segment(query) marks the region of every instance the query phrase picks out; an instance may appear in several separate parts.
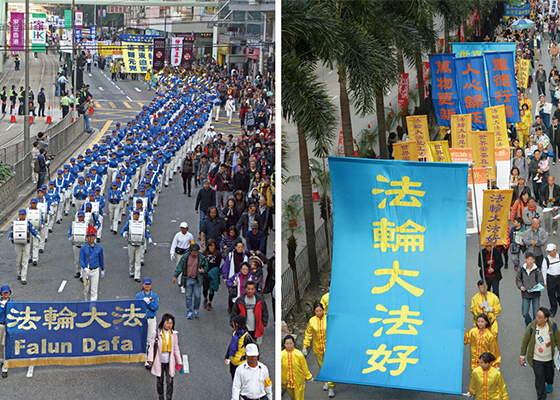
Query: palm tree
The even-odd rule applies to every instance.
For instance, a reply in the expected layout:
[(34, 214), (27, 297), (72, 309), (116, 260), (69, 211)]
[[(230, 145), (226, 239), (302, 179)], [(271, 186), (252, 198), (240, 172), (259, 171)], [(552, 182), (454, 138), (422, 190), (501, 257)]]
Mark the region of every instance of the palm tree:
[(288, 259), (288, 263), (292, 272), (292, 276), (297, 310), (298, 314), (302, 312), (301, 301), (299, 289), (299, 281), (296, 262), (295, 260), (297, 247), (297, 241), (295, 234), (301, 232), (301, 227), (298, 223), (299, 217), (303, 208), (301, 205), (301, 199), (300, 195), (292, 195), (289, 199), (283, 201), (282, 223), (284, 228), (282, 233), (285, 239), (287, 239)]
[(444, 42), (443, 52), (446, 53), (451, 52), (450, 43), (450, 29), (455, 28), (460, 25), (461, 22), (459, 2), (444, 0), (434, 0), (434, 4), (436, 13), (441, 16), (443, 20)]
[(338, 48), (339, 26), (323, 5), (302, 0), (284, 0), (282, 4), (282, 98), (282, 116), (287, 122), (296, 124), (298, 138), (301, 180), (305, 227), (311, 281), (309, 285), (317, 287), (319, 283), (312, 195), (311, 175), (307, 142), (310, 138), (316, 144), (312, 152), (318, 157), (327, 156), (335, 140), (337, 124), (334, 107), (329, 97), (324, 83), (319, 82), (315, 71), (317, 59), (327, 59), (331, 51)]

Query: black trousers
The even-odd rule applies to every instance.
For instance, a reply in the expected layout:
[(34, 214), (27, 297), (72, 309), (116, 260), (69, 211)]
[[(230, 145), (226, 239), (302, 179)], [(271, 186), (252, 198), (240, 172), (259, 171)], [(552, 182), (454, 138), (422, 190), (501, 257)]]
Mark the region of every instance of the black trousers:
[(495, 277), (486, 277), (486, 282), (488, 285), (488, 290), (495, 294), (499, 299), (499, 280)]
[(537, 82), (538, 93), (539, 95), (544, 94), (546, 97), (545, 86), (545, 82)]
[(209, 302), (212, 302), (214, 297), (214, 293), (209, 294), (210, 284), (209, 280), (208, 275), (206, 272), (203, 276), (203, 283), (202, 294), (204, 298), (209, 300)]
[(69, 106), (64, 106), (63, 104), (62, 109), (63, 119), (69, 112)]
[(237, 366), (230, 362), (229, 367), (230, 365), (230, 373), (233, 381), (235, 374), (235, 372), (237, 368)]
[(540, 256), (535, 256), (535, 265), (540, 266), (538, 265), (542, 265), (544, 258), (544, 256), (542, 255), (538, 255)]
[(551, 314), (555, 314), (557, 312), (558, 306), (560, 302), (560, 276), (556, 276), (548, 275), (547, 278), (547, 292), (549, 297), (550, 303), (550, 310)]
[[(183, 172), (182, 176), (184, 193), (189, 193), (188, 194), (190, 197), (191, 192), (192, 178), (192, 174), (184, 174)], [(188, 187), (188, 192), (187, 191), (187, 185)]]
[(535, 360), (533, 362), (533, 369), (535, 377), (535, 385), (537, 393), (537, 400), (545, 400), (547, 397), (546, 388), (546, 384), (553, 384), (554, 376), (554, 370), (553, 361), (542, 362)]
[[(173, 378), (169, 374), (169, 363), (161, 363), (161, 375), (157, 379), (157, 389), (159, 400), (171, 400), (173, 392)], [(167, 390), (164, 398), (164, 396), (164, 380), (165, 378)]]
[(45, 107), (44, 108), (45, 103), (39, 103), (38, 116), (43, 117), (45, 117), (44, 113)]

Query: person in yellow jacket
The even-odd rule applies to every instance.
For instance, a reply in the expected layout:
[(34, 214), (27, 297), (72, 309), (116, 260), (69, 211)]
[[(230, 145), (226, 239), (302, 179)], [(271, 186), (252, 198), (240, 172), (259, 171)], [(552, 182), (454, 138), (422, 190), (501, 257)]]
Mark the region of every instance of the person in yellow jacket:
[[(315, 317), (310, 318), (306, 329), (302, 353), (307, 356), (308, 352), (307, 349), (310, 345), (313, 339), (313, 351), (315, 355), (320, 369), (322, 366), (325, 353), (326, 339), (326, 323), (327, 325), (326, 317), (322, 303), (316, 303), (314, 306)], [(336, 387), (336, 383), (330, 382), (324, 383), (323, 390), (329, 390), (329, 397), (334, 397), (334, 390)]]
[(520, 109), (521, 122), (517, 123), (516, 125), (520, 142), (520, 147), (523, 147), (528, 140), (530, 128), (533, 122), (533, 120), (531, 112), (526, 104), (523, 104), (521, 111)]
[(476, 399), (495, 400), (509, 400), (509, 396), (506, 390), (506, 386), (500, 371), (491, 365), (497, 360), (493, 354), (486, 352), (481, 354), (479, 361), (480, 365), (471, 372), (471, 379), (469, 387), (469, 391), (466, 395), (470, 397), (476, 394)]
[(321, 298), (320, 302), (323, 306), (324, 310), (324, 313), (327, 314), (328, 312), (329, 295), (330, 291), (330, 282), (329, 280), (328, 288), (328, 292), (324, 294)]
[(308, 380), (312, 381), (313, 379), (312, 375), (309, 371), (305, 357), (302, 352), (294, 348), (294, 340), (292, 335), (288, 335), (284, 337), (283, 342), (285, 348), (281, 353), (282, 388), (286, 390), (291, 400), (304, 400), (305, 388), (305, 381)]
[(254, 343), (253, 339), (247, 331), (246, 322), (246, 318), (241, 315), (237, 315), (232, 320), (232, 338), (228, 347), (225, 358), (225, 365), (230, 367), (230, 373), (233, 379), (235, 375), (235, 372), (238, 366), (246, 362), (247, 360), (245, 351), (247, 344)]
[(490, 326), (490, 322), (486, 314), (479, 314), (477, 321), (477, 327), (473, 328), (464, 334), (464, 345), (470, 344), (471, 360), (471, 372), (479, 365), (481, 353), (489, 352), (495, 355), (496, 359), (492, 365), (498, 368), (501, 362), (501, 357), (496, 338), (489, 328)]
[(263, 196), (264, 196), (267, 202), (267, 206), (272, 208), (274, 205), (274, 200), (275, 190), (274, 186), (272, 186), (270, 177), (266, 177), (263, 183), (259, 185), (258, 190), (259, 193)]
[(502, 309), (498, 297), (493, 293), (488, 291), (488, 286), (486, 283), (486, 300), (484, 296), (485, 289), (484, 280), (479, 280), (477, 284), (478, 286), (479, 292), (472, 297), (470, 311), (473, 316), (473, 325), (477, 327), (477, 318), (480, 313), (487, 314), (491, 324), (491, 332), (498, 338), (498, 327), (497, 316), (501, 313)]
[(151, 69), (148, 69), (145, 75), (145, 82), (147, 86), (147, 90), (149, 91), (151, 90), (152, 82), (152, 74)]

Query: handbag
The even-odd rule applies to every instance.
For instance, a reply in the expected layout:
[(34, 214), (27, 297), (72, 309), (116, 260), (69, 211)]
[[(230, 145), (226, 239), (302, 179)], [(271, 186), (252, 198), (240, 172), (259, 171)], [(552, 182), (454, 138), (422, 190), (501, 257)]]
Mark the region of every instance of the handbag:
[(175, 249), (175, 253), (181, 255), (183, 255), (187, 250), (188, 249), (184, 249), (176, 247)]
[(237, 287), (229, 287), (228, 285), (228, 293), (230, 298), (234, 298), (237, 297)]

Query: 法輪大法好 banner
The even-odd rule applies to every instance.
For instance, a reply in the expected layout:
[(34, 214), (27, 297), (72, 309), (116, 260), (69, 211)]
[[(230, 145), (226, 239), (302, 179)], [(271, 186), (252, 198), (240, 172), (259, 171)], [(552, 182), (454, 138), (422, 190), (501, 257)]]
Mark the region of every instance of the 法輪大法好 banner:
[[(352, 159), (329, 157), (332, 188), (334, 224), (333, 254), (325, 355), (318, 380), (448, 393), (461, 394), (462, 382), (465, 287), (467, 180), (467, 164), (409, 162), (401, 161)], [(353, 174), (367, 177), (358, 184), (347, 177)], [(445, 368), (441, 367), (437, 354), (445, 356)], [(441, 317), (442, 298), (445, 303), (445, 318)]]
[(145, 360), (147, 331), (146, 304), (143, 300), (117, 300), (113, 301), (81, 302), (8, 302), (7, 307), (6, 324), (5, 367), (19, 367), (41, 365), (83, 365), (113, 362), (139, 362)]
[(144, 35), (121, 34), (121, 42), (124, 62), (127, 73), (138, 73), (145, 74), (152, 66), (152, 58), (153, 40), (154, 36)]

